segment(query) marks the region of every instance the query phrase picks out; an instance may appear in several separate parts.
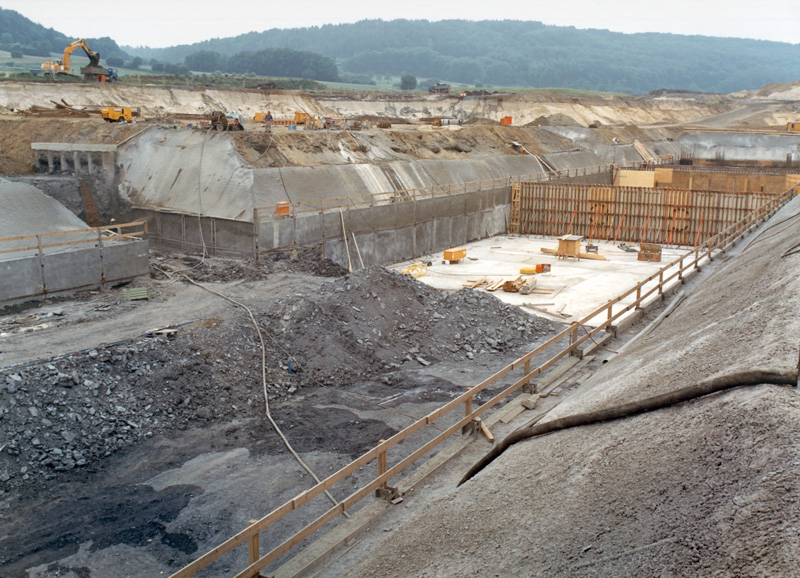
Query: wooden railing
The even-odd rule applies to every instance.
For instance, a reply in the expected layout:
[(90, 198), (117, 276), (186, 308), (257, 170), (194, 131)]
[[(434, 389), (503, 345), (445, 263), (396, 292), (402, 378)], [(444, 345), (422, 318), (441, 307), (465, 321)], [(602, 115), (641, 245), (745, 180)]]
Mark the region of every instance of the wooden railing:
[[(91, 243), (97, 243), (101, 248), (104, 242), (122, 239), (139, 240), (147, 236), (147, 221), (137, 221), (132, 223), (115, 224), (99, 227), (26, 235), (12, 237), (0, 238), (0, 254), (30, 251), (36, 250), (41, 258), (46, 249)], [(16, 243), (20, 241), (31, 241), (30, 246), (18, 246), (3, 249), (4, 244)], [(64, 241), (47, 242), (51, 239), (62, 239), (66, 236), (80, 237)]]
[[(427, 453), (474, 421), (482, 414), (519, 389), (564, 357), (573, 353), (585, 342), (608, 328), (628, 312), (641, 307), (651, 296), (655, 298), (712, 259), (714, 251), (726, 249), (749, 229), (765, 219), (795, 194), (795, 188), (786, 191), (744, 218), (708, 240), (702, 245), (682, 255), (658, 271), (563, 330), (544, 343), (444, 405), (408, 426), (311, 488), (306, 490), (260, 519), (251, 522), (246, 528), (174, 574), (171, 578), (188, 578), (242, 544), (249, 544), (248, 566), (237, 574), (235, 578), (247, 578), (258, 575), (259, 571), (277, 560), (315, 532), (377, 490), (386, 486), (390, 480)], [(258, 534), (376, 459), (378, 463), (378, 476), (262, 556), (257, 555)], [(461, 418), (389, 468), (386, 452), (416, 432), (440, 419), (461, 406), (465, 407)], [(478, 407), (474, 406), (476, 395), (512, 372), (521, 369), (524, 374), (512, 384)], [(560, 349), (547, 361), (532, 370), (531, 360), (558, 344), (568, 338), (568, 345)], [(624, 299), (635, 296), (632, 302), (622, 303)]]
[[(530, 174), (449, 184), (420, 188), (396, 190), (361, 196), (349, 196), (294, 203), (291, 210), (292, 215), (307, 213), (321, 213), (340, 209), (382, 205), (403, 202), (412, 202), (431, 199), (449, 195), (483, 191), (524, 181), (535, 182), (589, 175), (610, 171), (613, 165), (603, 165), (562, 170), (555, 172)], [(253, 218), (255, 224), (275, 217), (276, 206), (255, 208)], [(632, 163), (625, 168), (638, 168), (649, 164), (642, 161)]]

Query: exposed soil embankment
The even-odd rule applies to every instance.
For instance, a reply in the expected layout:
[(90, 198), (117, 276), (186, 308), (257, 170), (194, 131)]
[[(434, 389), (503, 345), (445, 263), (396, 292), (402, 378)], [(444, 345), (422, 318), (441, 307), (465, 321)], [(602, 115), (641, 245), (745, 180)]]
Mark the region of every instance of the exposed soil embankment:
[(526, 93), (477, 97), (441, 96), (421, 96), (417, 98), (375, 99), (364, 101), (348, 100), (340, 96), (335, 99), (319, 98), (321, 104), (341, 114), (349, 115), (362, 114), (419, 119), (439, 116), (467, 120), (471, 118), (483, 118), (498, 122), (503, 116), (512, 116), (515, 125), (525, 125), (542, 117), (553, 117), (555, 123), (559, 123), (558, 118), (566, 119), (585, 127), (597, 123), (607, 125), (636, 124), (653, 124), (661, 122), (684, 122), (725, 111), (736, 106), (727, 98), (720, 96), (710, 101), (690, 98), (671, 98), (649, 99), (613, 96), (550, 96)]
[(120, 142), (142, 130), (144, 126), (125, 124), (110, 124), (105, 122), (98, 118), (76, 119), (24, 119), (20, 117), (8, 118), (0, 118), (0, 175), (10, 175), (37, 172), (38, 168), (35, 163), (35, 158), (30, 145), (35, 142), (52, 142), (61, 143), (70, 142), (100, 144), (112, 144)]

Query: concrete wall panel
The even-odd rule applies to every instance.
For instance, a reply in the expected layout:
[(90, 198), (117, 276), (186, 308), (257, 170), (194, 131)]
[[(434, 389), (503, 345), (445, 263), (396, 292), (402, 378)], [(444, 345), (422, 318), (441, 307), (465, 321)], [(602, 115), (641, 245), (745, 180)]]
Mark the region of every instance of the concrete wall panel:
[(254, 255), (255, 246), (254, 239), (254, 225), (247, 222), (215, 219), (215, 243), (217, 254), (222, 255), (233, 255), (250, 256)]
[(444, 217), (454, 214), (450, 196), (442, 196), (444, 197), (437, 198), (433, 200), (434, 205), (434, 209), (433, 214), (435, 218)]
[[(382, 264), (400, 261), (403, 254), (399, 250), (398, 243), (401, 236), (400, 232), (394, 231), (381, 231), (373, 233), (374, 243), (374, 252), (377, 262)], [(410, 252), (411, 242), (408, 244)], [(405, 245), (405, 241), (401, 244)]]
[[(374, 233), (355, 234), (356, 243), (352, 243), (353, 238), (351, 234), (349, 241), (351, 242), (350, 249), (353, 262), (355, 268), (361, 268), (361, 261), (362, 259), (366, 268), (376, 263), (373, 256), (373, 239)], [(359, 261), (359, 252), (362, 258)]]
[(414, 219), (417, 224), (432, 220), (435, 216), (435, 202), (430, 199), (414, 202)]
[(4, 261), (0, 261), (0, 301), (8, 300), (41, 294), (43, 290), (41, 266), (38, 256)]
[(293, 246), (295, 243), (295, 219), (285, 218), (275, 222), (275, 230), (277, 233), (277, 243), (279, 247), (284, 247)]
[(467, 229), (468, 225), (468, 217), (465, 215), (451, 217), (451, 243), (455, 246), (460, 246), (465, 244), (468, 239)]
[(341, 219), (337, 210), (336, 212), (323, 213), (323, 226), (324, 236), (326, 239), (335, 238), (335, 237), (341, 239), (342, 233)]
[(467, 237), (471, 240), (476, 240), (482, 238), (484, 229), (483, 224), (487, 212), (481, 212), (473, 213), (467, 216)]
[(324, 243), (324, 256), (329, 259), (346, 268), (347, 268), (347, 254), (343, 243), (341, 237), (337, 239), (333, 238), (326, 239)]
[(415, 234), (414, 251), (412, 255), (416, 257), (427, 254), (432, 252), (434, 248), (434, 221), (430, 220), (417, 224), (415, 228)]
[(359, 219), (358, 230), (365, 231), (370, 230), (377, 231), (392, 230), (397, 227), (397, 218), (398, 212), (404, 208), (407, 203), (395, 203), (393, 204), (377, 206), (362, 210), (363, 219)]
[(388, 255), (389, 263), (401, 259), (405, 259), (414, 256), (415, 232), (415, 226), (409, 226), (395, 231), (395, 239), (392, 254)]
[(275, 223), (270, 221), (271, 222), (263, 222), (259, 224), (258, 234), (259, 236), (259, 250), (262, 251), (274, 249), (276, 246), (274, 239), (275, 231)]
[(84, 287), (99, 286), (101, 282), (102, 270), (101, 266), (100, 249), (95, 247), (44, 256), (44, 267), (45, 287), (48, 292), (53, 292)]
[[(400, 228), (412, 226), (417, 222), (416, 216), (417, 218), (415, 203), (411, 202), (399, 204), (395, 205), (396, 209), (395, 216), (395, 227)], [(425, 221), (425, 218), (421, 219)]]
[(323, 230), (323, 216), (319, 214), (310, 214), (295, 218), (295, 242), (302, 246), (318, 244), (322, 242), (323, 238), (322, 234)]
[(450, 217), (442, 217), (434, 220), (434, 250), (441, 248), (448, 248), (452, 246), (451, 241), (451, 221)]
[(112, 282), (130, 279), (140, 275), (147, 275), (149, 271), (149, 243), (146, 239), (141, 241), (110, 244), (104, 245), (102, 253), (102, 270), (104, 282)]
[(469, 215), (470, 214), (478, 212), (482, 208), (481, 206), (485, 192), (481, 191), (479, 192), (473, 192), (463, 195), (464, 199), (465, 209), (465, 214)]

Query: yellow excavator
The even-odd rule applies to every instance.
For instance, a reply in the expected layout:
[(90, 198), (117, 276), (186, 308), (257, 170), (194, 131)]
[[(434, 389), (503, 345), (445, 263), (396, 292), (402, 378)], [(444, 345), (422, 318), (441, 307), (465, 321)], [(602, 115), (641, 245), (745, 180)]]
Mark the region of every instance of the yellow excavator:
[(46, 62), (41, 65), (41, 69), (46, 74), (50, 74), (54, 79), (56, 74), (70, 74), (72, 70), (70, 64), (70, 59), (72, 52), (78, 48), (82, 48), (89, 59), (89, 65), (80, 69), (81, 73), (86, 81), (111, 82), (117, 80), (118, 76), (117, 72), (112, 68), (107, 68), (100, 66), (100, 53), (91, 50), (84, 39), (80, 39), (73, 42), (65, 48), (62, 59), (54, 62)]

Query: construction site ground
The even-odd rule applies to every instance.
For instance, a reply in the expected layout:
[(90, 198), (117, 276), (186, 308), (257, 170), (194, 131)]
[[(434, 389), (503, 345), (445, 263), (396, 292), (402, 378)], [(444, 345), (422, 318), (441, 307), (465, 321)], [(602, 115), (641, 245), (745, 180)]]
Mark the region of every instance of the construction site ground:
[[(148, 300), (126, 301), (120, 286), (0, 308), (0, 575), (30, 578), (148, 577), (172, 573), (313, 484), (266, 420), (267, 407), (301, 456), (323, 478), (408, 424), (462, 393), (659, 267), (605, 242), (599, 249), (610, 261), (564, 261), (538, 251), (556, 240), (503, 236), (468, 245), (467, 259), (459, 265), (441, 264), (441, 252), (422, 257), (429, 270), (419, 281), (399, 272), (412, 262), (349, 272), (311, 248), (267, 254), (260, 262), (153, 250), (149, 275), (125, 287), (147, 288)], [(490, 447), (481, 437), (372, 524), (360, 542), (317, 568), (321, 576), (444, 576), (797, 575), (796, 533), (796, 393), (768, 386), (701, 401), (695, 414), (679, 408), (630, 420), (613, 431), (600, 426), (553, 444), (517, 447), (468, 485), (455, 491), (457, 480)], [(532, 152), (565, 151), (587, 141), (610, 147), (646, 136), (667, 143), (688, 125), (774, 131), (796, 116), (795, 104), (769, 100), (770, 92), (731, 96), (668, 93), (639, 97), (556, 98), (526, 95), (479, 99), (400, 97), (144, 87), (58, 86), (5, 83), (0, 94), (0, 174), (27, 179), (37, 172), (31, 142), (121, 143), (143, 133), (148, 147), (174, 134), (210, 165), (235, 163), (265, 169), (287, 167), (316, 176), (325, 165), (383, 165), (396, 161), (425, 161), (426, 180), (437, 181), (439, 167), (498, 156), (519, 158), (513, 140)], [(636, 327), (588, 354), (535, 409), (553, 417), (694, 381), (728, 368), (798, 359), (794, 300), (795, 261), (779, 258), (797, 232), (792, 229), (739, 255), (751, 238), (717, 259), (679, 289), (690, 296), (658, 334), (622, 347), (661, 312), (657, 299)], [(178, 114), (204, 115), (211, 109), (240, 111), (248, 117), (266, 108), (287, 116), (299, 108), (317, 114), (396, 119), (391, 130), (299, 132), (278, 127), (271, 134), (252, 121), (242, 134), (201, 134)], [(548, 262), (554, 269), (536, 282), (541, 293), (525, 296), (462, 287), (481, 278), (517, 277), (520, 266)], [(83, 107), (136, 103), (143, 113), (136, 124), (113, 125), (64, 110), (41, 111), (52, 98)], [(322, 496), (311, 507), (261, 533), (262, 553), (330, 507)], [(266, 381), (262, 383), (259, 337), (245, 311), (188, 279), (250, 307), (266, 341)], [(243, 547), (201, 575), (233, 574), (246, 566), (247, 552)], [(487, 421), (498, 440), (536, 414), (527, 409), (514, 421), (500, 422), (501, 406)], [(439, 432), (426, 427), (399, 446), (393, 461)], [(438, 115), (475, 119), (462, 126), (434, 128), (420, 120)], [(353, 488), (333, 488), (338, 500), (376, 474), (375, 463), (352, 476)], [(97, 207), (102, 219), (123, 218), (112, 202)], [(198, 214), (194, 190), (181, 199), (188, 214)], [(480, 402), (513, 382), (511, 376), (481, 393)], [(207, 142), (225, 137), (225, 146), (207, 148), (219, 158), (202, 157)], [(548, 303), (546, 312), (517, 307), (522, 301)], [(513, 114), (515, 127), (496, 126), (503, 114)], [(793, 220), (797, 201), (775, 218)], [(662, 262), (681, 251), (665, 247)], [(716, 525), (703, 527), (697, 511)], [(773, 93), (794, 94), (782, 84)], [(663, 555), (670, 566), (652, 565)], [(665, 510), (669, 527), (658, 526)]]
[[(598, 248), (596, 255), (607, 260), (562, 258), (541, 252), (543, 248), (556, 252), (559, 244), (558, 239), (513, 235), (503, 235), (466, 244), (466, 257), (453, 264), (443, 259), (443, 253), (439, 252), (393, 266), (398, 271), (406, 270), (415, 263), (426, 263), (426, 273), (418, 279), (422, 282), (440, 290), (455, 291), (467, 285), (477, 285), (476, 289), (483, 291), (502, 280), (512, 281), (521, 278), (525, 282), (534, 279), (535, 286), (529, 294), (495, 288), (492, 292), (497, 298), (507, 303), (526, 308), (529, 312), (567, 324), (580, 319), (616, 297), (624, 290), (634, 286), (687, 252), (691, 248), (663, 246), (660, 262), (639, 261), (637, 250), (626, 251), (611, 241), (593, 241)], [(537, 274), (521, 274), (521, 269), (537, 265), (549, 265), (550, 271)], [(620, 303), (621, 307), (633, 302), (636, 295), (631, 295)], [(581, 252), (586, 250), (586, 239), (581, 244)], [(665, 276), (669, 276), (674, 270), (666, 270)], [(650, 285), (658, 284), (655, 279)], [(651, 286), (646, 285), (643, 292)]]

